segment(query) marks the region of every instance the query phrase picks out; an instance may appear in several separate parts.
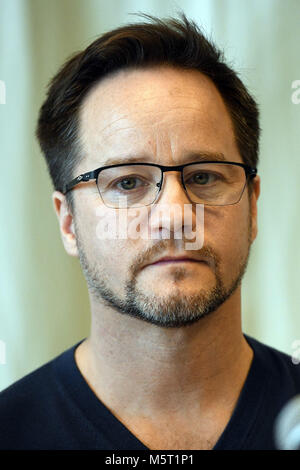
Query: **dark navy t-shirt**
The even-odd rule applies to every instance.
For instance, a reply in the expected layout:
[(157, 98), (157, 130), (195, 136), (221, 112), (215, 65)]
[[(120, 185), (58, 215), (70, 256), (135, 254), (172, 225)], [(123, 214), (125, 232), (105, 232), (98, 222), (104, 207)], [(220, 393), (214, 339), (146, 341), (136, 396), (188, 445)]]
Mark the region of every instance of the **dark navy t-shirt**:
[[(0, 449), (47, 449), (51, 450), (64, 449), (82, 450), (91, 449), (114, 450), (150, 450), (121, 423), (96, 396), (84, 379), (75, 362), (74, 353), (80, 342), (60, 355), (16, 382), (0, 393)], [(300, 365), (293, 364), (291, 357), (248, 336), (244, 335), (255, 353), (245, 382), (232, 416), (216, 444), (213, 450), (234, 449), (275, 449), (274, 438), (274, 421), (279, 411), (288, 400), (300, 392)]]

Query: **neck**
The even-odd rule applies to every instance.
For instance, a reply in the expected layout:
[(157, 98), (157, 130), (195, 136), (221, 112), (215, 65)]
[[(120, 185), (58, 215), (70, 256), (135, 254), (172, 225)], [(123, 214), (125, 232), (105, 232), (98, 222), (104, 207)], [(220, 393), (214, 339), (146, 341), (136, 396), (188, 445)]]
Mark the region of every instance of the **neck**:
[(242, 333), (241, 326), (240, 297), (240, 287), (232, 296), (216, 311), (192, 325), (181, 328), (162, 328), (120, 313), (91, 301), (92, 311), (92, 320), (91, 335), (76, 349), (75, 358), (79, 369), (93, 391), (106, 406), (117, 413), (122, 412), (129, 416), (134, 415), (153, 416), (172, 413), (178, 409), (183, 414), (187, 411), (202, 409), (226, 403), (230, 405), (237, 400), (250, 367), (253, 353)]

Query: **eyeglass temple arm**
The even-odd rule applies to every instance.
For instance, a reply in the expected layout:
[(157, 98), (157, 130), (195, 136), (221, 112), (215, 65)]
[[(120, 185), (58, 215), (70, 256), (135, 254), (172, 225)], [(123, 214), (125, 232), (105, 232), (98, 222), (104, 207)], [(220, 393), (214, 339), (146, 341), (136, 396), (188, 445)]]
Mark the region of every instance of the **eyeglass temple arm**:
[(65, 194), (69, 191), (75, 186), (79, 183), (83, 181), (86, 182), (92, 179), (93, 179), (97, 178), (98, 172), (96, 171), (92, 171), (80, 175), (67, 184), (66, 183), (63, 187), (63, 194)]
[(251, 179), (255, 177), (257, 174), (257, 168), (252, 168), (254, 167), (247, 166), (246, 169), (247, 174)]

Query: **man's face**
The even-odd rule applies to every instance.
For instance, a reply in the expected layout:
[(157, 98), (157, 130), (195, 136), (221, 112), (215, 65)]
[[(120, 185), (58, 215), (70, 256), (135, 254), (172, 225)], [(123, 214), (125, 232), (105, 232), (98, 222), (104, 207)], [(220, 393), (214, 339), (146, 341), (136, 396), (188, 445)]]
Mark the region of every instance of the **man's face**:
[[(258, 194), (255, 190), (250, 204), (246, 188), (240, 201), (236, 205), (205, 207), (204, 216), (204, 246), (197, 250), (185, 250), (184, 232), (181, 240), (175, 240), (171, 231), (169, 239), (164, 238), (165, 224), (148, 220), (152, 232), (157, 234), (157, 239), (101, 239), (97, 234), (97, 209), (102, 208), (105, 218), (109, 221), (117, 211), (127, 210), (106, 207), (101, 200), (96, 184), (92, 182), (82, 184), (74, 189), (75, 211), (74, 223), (78, 254), (92, 297), (124, 314), (128, 314), (160, 326), (178, 327), (192, 323), (218, 308), (236, 289), (245, 270), (251, 244), (256, 235), (256, 198)], [(107, 159), (118, 159), (120, 163), (125, 163), (129, 157), (147, 157), (144, 161), (172, 166), (186, 163), (188, 155), (198, 153), (222, 153), (227, 161), (243, 163), (236, 145), (230, 116), (219, 93), (211, 81), (199, 72), (179, 70), (169, 67), (124, 71), (97, 84), (84, 101), (80, 118), (80, 134), (84, 157), (76, 170), (76, 175), (106, 165)], [(182, 186), (179, 172), (167, 172), (164, 176), (164, 185), (156, 205), (180, 204), (184, 215), (184, 204), (191, 204)], [(146, 265), (164, 256), (183, 256), (198, 258), (203, 255), (206, 262)], [(147, 211), (149, 215), (156, 207), (150, 206)]]

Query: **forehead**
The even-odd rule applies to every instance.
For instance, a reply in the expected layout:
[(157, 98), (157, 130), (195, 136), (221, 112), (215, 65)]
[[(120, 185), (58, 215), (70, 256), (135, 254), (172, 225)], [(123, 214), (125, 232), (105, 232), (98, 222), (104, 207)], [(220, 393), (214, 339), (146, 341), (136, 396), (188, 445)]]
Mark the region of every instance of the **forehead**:
[(106, 158), (125, 157), (130, 153), (135, 155), (143, 153), (149, 155), (149, 161), (156, 161), (162, 157), (165, 163), (179, 163), (183, 152), (192, 152), (205, 151), (225, 154), (228, 160), (241, 161), (235, 140), (231, 119), (221, 95), (211, 80), (200, 72), (192, 70), (177, 69), (167, 66), (142, 69), (124, 70), (106, 78), (95, 85), (83, 102), (80, 113), (80, 137), (87, 160), (99, 166), (105, 163)]

